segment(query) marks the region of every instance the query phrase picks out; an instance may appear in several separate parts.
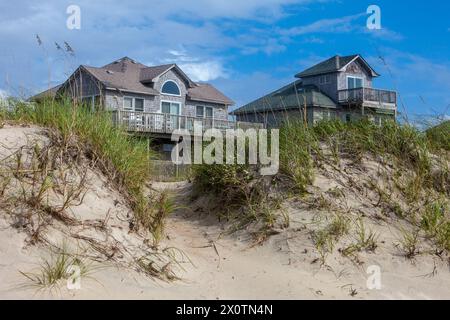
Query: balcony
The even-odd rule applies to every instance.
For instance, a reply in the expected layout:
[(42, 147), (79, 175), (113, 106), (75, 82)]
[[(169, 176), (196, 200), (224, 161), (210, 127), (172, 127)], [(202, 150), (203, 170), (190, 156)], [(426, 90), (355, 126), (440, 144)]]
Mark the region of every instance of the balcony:
[(353, 104), (368, 107), (379, 108), (383, 109), (396, 110), (397, 106), (397, 93), (394, 91), (382, 90), (371, 88), (356, 88), (354, 89), (339, 90), (338, 95), (339, 103), (349, 105)]
[(260, 129), (264, 127), (263, 124), (243, 122), (239, 122), (209, 118), (203, 118), (180, 115), (176, 115), (161, 113), (125, 111), (118, 110), (112, 112), (113, 123), (122, 127), (129, 132), (153, 133), (158, 134), (172, 134), (173, 131), (177, 129), (187, 129), (192, 135), (194, 132), (194, 124), (202, 126), (203, 131), (214, 128), (219, 130), (236, 129), (240, 128), (245, 130), (249, 128)]

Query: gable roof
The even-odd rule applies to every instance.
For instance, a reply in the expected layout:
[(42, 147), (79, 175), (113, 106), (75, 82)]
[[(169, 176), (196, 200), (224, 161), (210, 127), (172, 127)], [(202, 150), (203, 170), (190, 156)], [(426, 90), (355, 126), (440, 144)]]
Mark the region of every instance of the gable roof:
[(150, 67), (146, 67), (141, 69), (140, 78), (141, 83), (153, 83), (158, 81), (160, 76), (161, 76), (170, 70), (174, 70), (186, 81), (188, 88), (194, 87), (196, 84), (179, 68), (177, 64), (170, 64), (166, 65)]
[(198, 83), (193, 87), (188, 89), (188, 99), (195, 101), (202, 101), (230, 105), (234, 105), (234, 102), (223, 94), (221, 92), (211, 85), (206, 83)]
[(143, 82), (151, 82), (157, 77), (164, 73), (174, 66), (174, 64), (166, 64), (168, 65), (164, 65), (149, 67), (142, 68), (140, 71), (140, 81)]
[(332, 108), (336, 108), (336, 104), (329, 97), (324, 94), (316, 87), (312, 85), (303, 85), (301, 81), (297, 80), (273, 92), (235, 110), (231, 114), (235, 115), (252, 113), (276, 111), (294, 109), (299, 109), (306, 103), (307, 107), (314, 106), (319, 106)]
[(342, 56), (337, 55), (331, 58), (321, 62), (295, 75), (295, 77), (300, 78), (330, 73), (342, 71), (345, 67), (355, 60), (359, 60), (361, 63), (368, 71), (373, 77), (377, 77), (380, 75), (358, 54), (354, 54), (356, 55)]
[(150, 67), (135, 61), (127, 57), (125, 57), (101, 67), (95, 67), (84, 65), (80, 66), (69, 79), (80, 70), (83, 70), (95, 78), (104, 88), (114, 90), (151, 95), (160, 95), (159, 91), (153, 88), (152, 83), (156, 81), (164, 74), (170, 70), (174, 70), (186, 81), (188, 89), (188, 98), (197, 101), (211, 102), (228, 105), (235, 104), (231, 100), (211, 85), (207, 84), (199, 84), (194, 82), (175, 64), (169, 64)]
[(125, 62), (115, 65), (107, 65), (107, 68), (103, 67), (99, 68), (82, 65), (80, 68), (84, 69), (101, 83), (105, 88), (110, 89), (128, 92), (132, 92), (151, 95), (159, 95), (158, 91), (151, 87), (147, 86), (140, 82), (139, 78), (141, 66), (133, 64), (129, 62)]
[(56, 95), (57, 91), (61, 88), (62, 84), (60, 84), (58, 85), (53, 87), (35, 95), (29, 98), (28, 101), (37, 101), (48, 98), (54, 98)]

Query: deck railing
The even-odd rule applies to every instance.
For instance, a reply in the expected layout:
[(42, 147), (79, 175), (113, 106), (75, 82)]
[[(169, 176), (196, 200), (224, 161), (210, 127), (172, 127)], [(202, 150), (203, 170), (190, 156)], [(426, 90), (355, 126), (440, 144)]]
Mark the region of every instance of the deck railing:
[(113, 123), (123, 127), (128, 131), (133, 132), (138, 132), (155, 133), (170, 134), (177, 129), (186, 129), (193, 134), (194, 130), (194, 125), (201, 125), (202, 129), (205, 130), (213, 128), (221, 130), (243, 128), (241, 129), (253, 128), (258, 129), (263, 128), (263, 124), (255, 123), (239, 122), (209, 118), (203, 118), (180, 115), (176, 115), (161, 113), (126, 111), (119, 110), (112, 112)]
[(392, 108), (396, 108), (397, 102), (397, 95), (395, 91), (382, 90), (378, 89), (370, 88), (357, 88), (353, 89), (339, 90), (338, 93), (339, 103), (362, 103), (367, 102), (373, 104), (378, 104), (380, 107), (392, 109)]

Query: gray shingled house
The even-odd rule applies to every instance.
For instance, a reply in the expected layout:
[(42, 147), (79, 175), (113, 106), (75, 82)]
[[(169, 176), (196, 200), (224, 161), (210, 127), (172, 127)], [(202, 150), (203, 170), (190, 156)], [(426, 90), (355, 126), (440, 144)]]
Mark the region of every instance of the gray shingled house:
[(366, 117), (379, 124), (385, 119), (395, 119), (397, 108), (397, 97), (396, 92), (392, 91), (376, 89), (372, 87), (373, 79), (380, 75), (359, 55), (335, 56), (301, 72), (296, 75), (297, 80), (232, 112), (238, 121), (243, 121), (263, 123), (270, 127), (277, 127), (287, 119), (295, 117), (302, 119), (306, 119), (309, 124), (313, 124), (320, 120), (339, 119), (347, 122)]
[(146, 133), (154, 137), (163, 137), (168, 138), (174, 129), (187, 129), (192, 131), (194, 123), (201, 123), (204, 129), (213, 128), (225, 129), (235, 127), (237, 123), (228, 120), (228, 108), (235, 103), (210, 84), (193, 82), (176, 64), (171, 64), (156, 66), (147, 66), (126, 57), (101, 67), (94, 67), (82, 65), (61, 85), (37, 95), (35, 99), (55, 95), (59, 96), (66, 95), (79, 102), (84, 106), (93, 110), (98, 109), (110, 111), (115, 122), (123, 126), (130, 132)]

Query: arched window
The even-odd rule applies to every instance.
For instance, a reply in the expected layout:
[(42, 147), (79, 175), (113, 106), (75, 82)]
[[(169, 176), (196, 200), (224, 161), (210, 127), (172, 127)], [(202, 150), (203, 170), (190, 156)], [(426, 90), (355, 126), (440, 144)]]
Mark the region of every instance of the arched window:
[(181, 94), (180, 90), (178, 86), (174, 81), (170, 80), (167, 80), (163, 85), (161, 91), (163, 94), (167, 94), (180, 96)]

